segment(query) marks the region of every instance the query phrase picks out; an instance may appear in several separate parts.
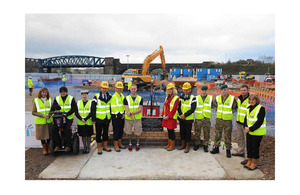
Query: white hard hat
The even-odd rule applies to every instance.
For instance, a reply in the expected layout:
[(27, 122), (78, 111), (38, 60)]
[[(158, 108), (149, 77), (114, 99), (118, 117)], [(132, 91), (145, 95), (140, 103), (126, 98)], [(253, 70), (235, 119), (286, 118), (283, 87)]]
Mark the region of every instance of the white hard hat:
[(29, 78), (32, 78), (30, 75)]

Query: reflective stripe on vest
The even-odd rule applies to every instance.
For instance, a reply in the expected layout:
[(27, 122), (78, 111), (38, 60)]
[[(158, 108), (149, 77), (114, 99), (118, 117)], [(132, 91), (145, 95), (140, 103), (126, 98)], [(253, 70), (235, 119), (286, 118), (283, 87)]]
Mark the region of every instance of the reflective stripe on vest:
[[(182, 98), (181, 101), (181, 110), (182, 114), (186, 113), (187, 111), (191, 109), (192, 98), (193, 100), (194, 96), (192, 95), (190, 95), (190, 99), (189, 100), (185, 100), (185, 102)], [(186, 120), (192, 120), (194, 119), (194, 115), (192, 114), (190, 115), (189, 116), (184, 119)], [(181, 118), (180, 115), (179, 117)]]
[[(172, 111), (176, 100), (180, 97), (177, 96), (174, 96), (170, 103), (170, 113)], [(173, 117), (173, 119), (175, 119), (176, 121), (178, 114), (177, 108), (176, 111)], [(166, 109), (164, 105), (163, 110), (164, 108), (164, 113), (166, 113)], [(167, 101), (167, 97), (166, 96), (165, 103)]]
[(121, 97), (117, 92), (112, 96), (111, 101), (111, 112), (112, 114), (116, 114), (120, 113), (123, 114), (125, 110), (125, 108), (123, 104), (124, 96), (121, 92)]
[(103, 120), (107, 117), (108, 121), (111, 117), (110, 110), (110, 106), (111, 100), (106, 103), (104, 101), (100, 100), (100, 94), (95, 94), (96, 98), (97, 98), (96, 111), (96, 118)]
[(234, 100), (234, 96), (228, 95), (228, 96), (224, 102), (225, 103), (222, 103), (222, 99), (221, 95), (220, 95), (216, 97), (216, 100), (218, 104), (217, 111), (217, 118), (225, 120), (232, 120), (233, 116), (232, 107)]
[(249, 98), (246, 98), (242, 104), (241, 101), (238, 97), (238, 99), (237, 103), (238, 107), (236, 121), (243, 123), (244, 123), (245, 117), (246, 117), (247, 109), (250, 104), (249, 103)]
[[(85, 106), (83, 104), (83, 100), (79, 100), (81, 101), (77, 101), (78, 112), (81, 117), (84, 118), (86, 117), (90, 114), (91, 110), (91, 100), (88, 100)], [(87, 123), (83, 123), (81, 120), (77, 119), (77, 124), (80, 125), (92, 125), (93, 123), (92, 124), (92, 119), (90, 118), (85, 122)]]
[(201, 96), (202, 95), (198, 95), (196, 98), (197, 104), (197, 106), (195, 110), (195, 119), (203, 119), (204, 117), (207, 118), (211, 118), (211, 108), (212, 98), (213, 100), (212, 96), (208, 95), (207, 96), (204, 101), (204, 103)]
[[(136, 97), (134, 102), (131, 96), (132, 95), (127, 95), (129, 96), (126, 96), (126, 99), (128, 103), (128, 110), (129, 112), (133, 112), (139, 109), (139, 107), (141, 100), (141, 98), (138, 94)], [(137, 114), (134, 114), (133, 117), (135, 118), (133, 119), (130, 117), (125, 113), (125, 119), (129, 120), (133, 120), (135, 119), (138, 120), (142, 118), (142, 112), (141, 112)]]
[[(59, 105), (61, 108), (60, 112), (67, 112), (71, 110), (71, 103), (73, 99), (73, 96), (69, 95), (66, 96), (68, 96), (65, 101), (64, 103), (60, 95), (56, 97), (56, 100)], [(70, 120), (74, 118), (75, 114), (76, 113), (74, 113), (70, 115), (66, 118)]]
[[(251, 112), (250, 114), (249, 111), (251, 109), (247, 109), (247, 123), (248, 127), (250, 127), (254, 125), (258, 119), (257, 117), (261, 107), (262, 107), (261, 105), (257, 105)], [(249, 134), (252, 135), (266, 135), (266, 115), (265, 115), (263, 124), (256, 130), (252, 132), (250, 130)]]
[[(52, 99), (50, 98), (46, 100), (46, 106), (44, 103), (40, 98), (35, 98), (34, 101), (35, 104), (37, 109), (37, 112), (44, 115), (48, 115), (50, 111), (51, 107)], [(41, 117), (39, 117), (35, 116), (35, 124), (41, 124), (52, 123), (52, 117), (51, 117), (48, 119)]]

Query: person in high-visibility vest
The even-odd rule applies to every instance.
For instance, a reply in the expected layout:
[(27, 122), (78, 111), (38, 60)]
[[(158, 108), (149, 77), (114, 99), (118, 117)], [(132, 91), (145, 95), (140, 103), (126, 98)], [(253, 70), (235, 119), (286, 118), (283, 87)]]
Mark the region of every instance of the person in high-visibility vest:
[[(69, 152), (71, 149), (71, 141), (72, 133), (71, 128), (77, 107), (75, 99), (73, 96), (66, 94), (68, 93), (68, 89), (64, 86), (59, 88), (60, 95), (55, 97), (53, 104), (51, 108), (51, 111), (55, 111), (58, 106), (62, 107), (60, 108), (62, 109), (58, 111), (65, 113), (66, 119), (66, 123), (64, 129), (64, 133), (66, 137), (66, 145), (65, 152)], [(52, 131), (52, 138), (56, 147), (54, 148), (54, 152), (56, 152), (59, 150), (60, 140), (59, 132), (59, 128), (55, 127), (54, 127)]]
[[(246, 135), (244, 125), (244, 120), (246, 116), (247, 109), (250, 104), (249, 103), (249, 89), (247, 85), (245, 84), (244, 84), (240, 87), (240, 91), (241, 95), (238, 98), (237, 102), (238, 110), (237, 108), (236, 124), (237, 140), (238, 148), (236, 153), (232, 153), (232, 156), (236, 156), (245, 157), (246, 151), (245, 152), (246, 140)], [(246, 164), (247, 160), (244, 160), (242, 163)]]
[(50, 134), (52, 127), (52, 117), (53, 112), (50, 111), (52, 103), (52, 99), (50, 95), (49, 90), (45, 87), (38, 92), (38, 97), (33, 100), (32, 113), (33, 116), (35, 116), (35, 127), (36, 139), (41, 141), (42, 146), (43, 150), (43, 154), (46, 155), (50, 152), (49, 148), (50, 144)]
[(89, 91), (87, 90), (81, 90), (81, 92), (82, 100), (77, 101), (77, 109), (75, 110), (75, 114), (77, 118), (78, 134), (82, 137), (82, 141), (84, 148), (82, 152), (83, 154), (85, 153), (89, 153), (90, 149), (90, 147), (91, 137), (93, 133), (93, 129), (91, 115), (91, 100), (86, 99), (88, 98)]
[(215, 129), (216, 135), (215, 133), (214, 147), (212, 151), (209, 153), (214, 154), (219, 153), (219, 147), (221, 142), (223, 129), (224, 129), (225, 144), (226, 150), (226, 154), (227, 158), (231, 158), (231, 151), (232, 147), (231, 143), (232, 129), (232, 123), (233, 113), (236, 112), (237, 108), (237, 103), (235, 97), (231, 95), (229, 95), (228, 91), (228, 87), (227, 85), (223, 85), (220, 87), (221, 91), (221, 95), (216, 96), (215, 100), (214, 101), (214, 107), (217, 111), (216, 118)]
[(266, 110), (261, 104), (260, 106), (260, 101), (259, 97), (255, 94), (251, 94), (249, 97), (249, 101), (250, 105), (247, 110), (247, 112), (245, 120), (245, 131), (247, 134), (247, 153), (248, 161), (244, 166), (244, 167), (250, 169), (248, 170), (253, 170), (257, 169), (259, 156), (259, 150), (261, 141), (263, 136), (266, 135)]
[(211, 110), (213, 106), (213, 98), (212, 96), (207, 94), (208, 87), (204, 84), (201, 88), (201, 94), (196, 97), (197, 106), (195, 112), (195, 121), (194, 125), (195, 137), (194, 151), (196, 151), (199, 149), (201, 140), (200, 139), (201, 131), (203, 127), (204, 140), (203, 141), (204, 151), (208, 153), (208, 147), (210, 136), (210, 131), (211, 121), (210, 123), (211, 117)]
[(110, 93), (108, 93), (109, 85), (107, 81), (102, 81), (100, 86), (101, 88), (100, 93), (95, 94), (92, 104), (92, 120), (94, 125), (95, 123), (96, 127), (96, 141), (97, 143), (98, 155), (102, 155), (102, 147), (107, 152), (111, 152), (111, 150), (108, 146), (108, 134), (109, 124), (111, 119), (111, 115), (110, 110), (111, 109), (110, 104), (111, 97), (112, 97)]
[(186, 82), (185, 84), (184, 82), (182, 89), (183, 89), (183, 93), (180, 97), (180, 101), (178, 105), (178, 119), (180, 123), (180, 134), (182, 145), (177, 149), (180, 150), (185, 149), (183, 153), (188, 153), (190, 149), (191, 133), (192, 125), (194, 121), (194, 112), (196, 108), (196, 98), (191, 93), (191, 89), (192, 87), (190, 83)]
[(66, 84), (67, 79), (65, 75), (64, 74), (62, 78), (63, 84), (64, 87)]
[(125, 123), (124, 132), (128, 135), (129, 141), (129, 146), (128, 150), (132, 152), (132, 145), (131, 141), (132, 133), (132, 127), (134, 127), (134, 133), (136, 136), (136, 151), (139, 151), (140, 148), (139, 143), (139, 136), (141, 136), (142, 132), (142, 117), (143, 103), (143, 99), (141, 96), (137, 95), (137, 86), (136, 84), (132, 84), (130, 88), (130, 90), (131, 94), (125, 97), (123, 103), (125, 107)]
[(163, 116), (162, 127), (163, 127), (167, 128), (168, 134), (168, 143), (164, 148), (168, 150), (166, 151), (171, 151), (175, 149), (175, 133), (174, 129), (177, 128), (177, 118), (178, 114), (177, 110), (179, 102), (179, 98), (177, 95), (177, 91), (174, 84), (172, 83), (167, 84), (166, 97), (163, 107), (162, 116)]
[(121, 143), (122, 139), (123, 132), (124, 128), (125, 108), (123, 103), (124, 99), (124, 95), (122, 93), (124, 87), (122, 82), (118, 81), (120, 82), (116, 82), (115, 86), (116, 90), (115, 94), (112, 96), (111, 101), (111, 114), (113, 129), (114, 148), (116, 152), (120, 152), (120, 148), (123, 149), (127, 148)]
[(32, 81), (32, 77), (30, 76), (29, 76), (28, 80), (27, 84), (28, 82), (29, 94), (31, 97), (32, 95), (32, 94), (34, 86)]
[(128, 84), (128, 91), (129, 91), (132, 84), (132, 81), (129, 81)]

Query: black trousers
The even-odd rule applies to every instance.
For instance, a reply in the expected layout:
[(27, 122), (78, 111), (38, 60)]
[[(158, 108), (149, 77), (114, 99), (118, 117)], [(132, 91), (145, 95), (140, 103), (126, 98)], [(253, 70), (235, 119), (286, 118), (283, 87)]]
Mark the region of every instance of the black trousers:
[(247, 145), (247, 156), (248, 158), (252, 158), (259, 159), (259, 150), (261, 141), (263, 136), (258, 136), (250, 135), (248, 132), (247, 135), (246, 139)]
[(108, 140), (108, 136), (109, 122), (111, 121), (106, 119), (102, 120), (97, 118), (96, 121), (96, 141), (97, 143), (101, 143), (102, 141), (106, 141)]
[[(69, 120), (70, 119), (66, 119), (66, 124), (64, 128), (63, 132), (66, 138), (66, 146), (72, 147), (71, 146), (71, 142), (72, 132), (71, 128), (73, 121), (73, 119)], [(54, 126), (56, 125), (53, 125), (52, 134), (52, 138), (54, 142), (54, 143), (56, 146), (61, 144), (60, 141), (59, 130), (60, 129)]]
[(193, 125), (192, 121), (180, 120), (180, 132), (181, 140), (185, 140), (186, 142), (190, 142), (191, 140), (191, 135), (192, 123)]
[(175, 134), (174, 129), (167, 129), (168, 131), (168, 138), (173, 141), (175, 140)]
[(116, 115), (112, 115), (112, 119), (113, 131), (113, 138), (116, 142), (119, 139), (121, 139), (123, 134), (125, 120), (120, 117), (121, 116)]

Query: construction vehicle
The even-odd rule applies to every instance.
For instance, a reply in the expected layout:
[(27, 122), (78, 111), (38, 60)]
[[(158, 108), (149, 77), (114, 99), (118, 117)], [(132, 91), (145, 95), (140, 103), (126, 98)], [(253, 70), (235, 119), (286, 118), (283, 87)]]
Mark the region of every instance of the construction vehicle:
[(131, 69), (129, 74), (123, 74), (122, 77), (122, 81), (124, 84), (124, 89), (127, 90), (128, 86), (128, 82), (131, 81), (137, 85), (138, 86), (138, 90), (141, 91), (149, 90), (151, 87), (152, 78), (151, 77), (149, 74), (149, 69), (150, 63), (154, 60), (159, 56), (160, 56), (161, 61), (162, 65), (163, 73), (161, 76), (161, 79), (165, 79), (166, 77), (165, 60), (163, 48), (161, 45), (160, 48), (155, 50), (155, 51), (146, 57), (143, 63), (142, 68), (143, 69)]
[(237, 79), (245, 79), (252, 80), (256, 78), (250, 75), (251, 74), (244, 72), (246, 71), (243, 71), (239, 72), (239, 78)]
[(221, 75), (217, 75), (218, 79), (228, 81), (232, 81), (232, 75), (228, 75), (220, 74)]

